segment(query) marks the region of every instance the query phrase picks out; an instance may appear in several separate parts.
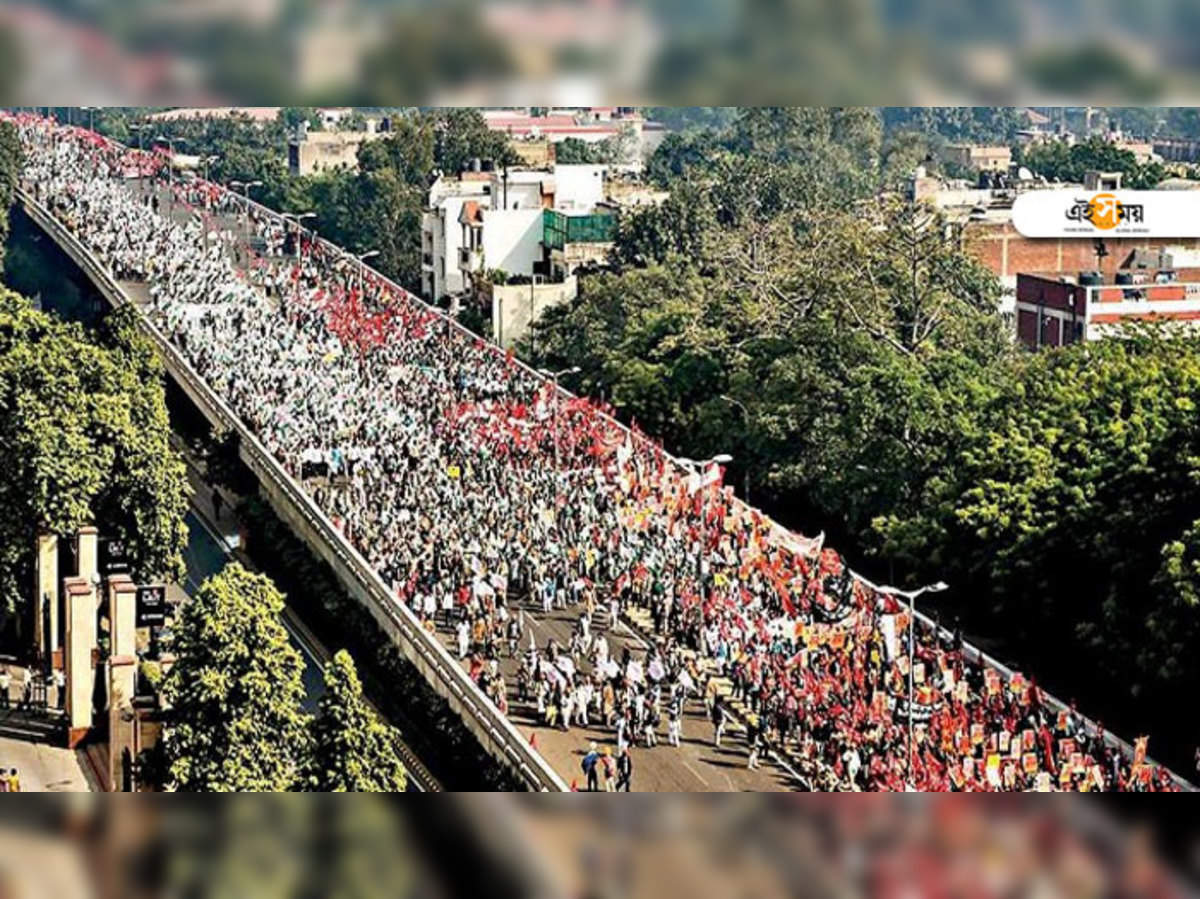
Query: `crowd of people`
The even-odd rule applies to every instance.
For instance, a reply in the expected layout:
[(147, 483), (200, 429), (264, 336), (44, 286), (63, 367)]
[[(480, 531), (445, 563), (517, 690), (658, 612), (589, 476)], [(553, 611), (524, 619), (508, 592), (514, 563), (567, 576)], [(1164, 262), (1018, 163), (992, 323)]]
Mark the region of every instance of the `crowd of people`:
[[(443, 629), (475, 679), (501, 710), (518, 701), (551, 727), (601, 726), (613, 734), (616, 755), (593, 759), (593, 770), (618, 776), (630, 745), (678, 744), (685, 707), (701, 702), (720, 737), (734, 705), (743, 719), (751, 767), (768, 748), (789, 756), (813, 788), (867, 790), (1176, 790), (1169, 772), (1147, 760), (1144, 740), (1125, 753), (1078, 713), (1049, 705), (1036, 683), (974, 662), (959, 638), (919, 625), (897, 601), (854, 576), (835, 551), (786, 531), (734, 498), (716, 466), (687, 469), (642, 434), (625, 430), (600, 405), (570, 395), (323, 241), (214, 184), (173, 178), (162, 154), (141, 153), (31, 115), (19, 115), (26, 188), (122, 279), (149, 285), (148, 315), (306, 489), (403, 602), (430, 630)], [(606, 634), (635, 607), (650, 613), (649, 650), (615, 652)], [(537, 646), (526, 617), (563, 609), (577, 621), (570, 641)], [(506, 683), (497, 661), (504, 654), (521, 659), (515, 684)], [(240, 213), (245, 227), (217, 229), (211, 213)], [(916, 628), (914, 656), (907, 654), (908, 628)], [(731, 697), (718, 690), (718, 678), (732, 682)]]

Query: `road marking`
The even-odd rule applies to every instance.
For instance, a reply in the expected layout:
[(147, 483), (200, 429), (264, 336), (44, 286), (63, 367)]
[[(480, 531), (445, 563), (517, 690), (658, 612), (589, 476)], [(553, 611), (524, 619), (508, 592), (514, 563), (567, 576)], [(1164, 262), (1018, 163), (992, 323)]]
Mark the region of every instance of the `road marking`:
[(708, 782), (685, 760), (681, 760), (683, 766), (689, 771), (706, 787), (708, 786)]

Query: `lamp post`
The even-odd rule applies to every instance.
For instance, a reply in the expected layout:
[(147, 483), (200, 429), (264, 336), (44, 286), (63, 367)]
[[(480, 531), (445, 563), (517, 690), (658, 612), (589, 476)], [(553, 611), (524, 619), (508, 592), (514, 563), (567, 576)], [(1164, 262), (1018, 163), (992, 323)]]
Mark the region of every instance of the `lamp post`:
[[(750, 417), (748, 409), (742, 402), (731, 397), (725, 394), (721, 394), (720, 399), (733, 406), (737, 407), (741, 412), (743, 416), (744, 426), (748, 432)], [(744, 469), (743, 488), (743, 501), (748, 504), (750, 503), (750, 469), (748, 461)]]
[(283, 213), (282, 217), (286, 220), (294, 222), (296, 227), (296, 247), (295, 256), (298, 261), (302, 261), (302, 232), (303, 230), (302, 221), (311, 218), (315, 218), (317, 213), (310, 211), (297, 214)]
[(360, 299), (363, 295), (363, 279), (365, 263), (366, 259), (380, 255), (381, 251), (377, 249), (373, 249), (360, 254), (354, 254), (357, 264), (357, 288)]
[(241, 181), (235, 180), (230, 182), (229, 186), (236, 191), (240, 189), (244, 197), (245, 211), (245, 229), (248, 233), (249, 228), (250, 212), (250, 207), (249, 192), (251, 187), (260, 187), (264, 184), (261, 180)]
[(915, 611), (915, 602), (918, 597), (926, 593), (942, 592), (949, 588), (945, 582), (939, 582), (909, 591), (889, 586), (878, 588), (878, 592), (888, 595), (904, 597), (908, 599), (910, 616), (908, 639), (909, 671), (908, 678), (908, 718), (907, 741), (907, 774), (910, 787), (912, 785), (914, 728), (915, 689), (914, 684), (915, 660), (915, 632), (916, 628)]
[(557, 480), (560, 460), (559, 459), (559, 378), (564, 375), (580, 373), (581, 369), (577, 366), (573, 366), (556, 372), (545, 369), (539, 369), (539, 373), (552, 380), (554, 387), (554, 402), (553, 425), (555, 476)]
[[(702, 484), (701, 489), (700, 527), (701, 535), (701, 545), (698, 560), (697, 578), (700, 603), (702, 608), (705, 601), (704, 568), (704, 563), (707, 547), (707, 532), (705, 516), (706, 508), (706, 499), (705, 488)], [(732, 455), (725, 453), (720, 453), (706, 460), (694, 460), (680, 457), (679, 461), (688, 468), (702, 481), (705, 469), (714, 464), (726, 465), (732, 460)]]
[(174, 181), (173, 177), (174, 163), (174, 144), (177, 142), (184, 142), (179, 138), (168, 137), (162, 134), (158, 134), (154, 139), (157, 141), (166, 143), (168, 147), (168, 184), (170, 189), (169, 196), (169, 200), (173, 207), (173, 187)]
[(283, 213), (283, 219), (294, 221), (296, 226), (296, 246), (297, 274), (295, 281), (295, 302), (299, 300), (303, 261), (302, 250), (302, 235), (303, 231), (302, 220), (309, 218), (315, 218), (317, 213), (309, 211), (297, 214)]

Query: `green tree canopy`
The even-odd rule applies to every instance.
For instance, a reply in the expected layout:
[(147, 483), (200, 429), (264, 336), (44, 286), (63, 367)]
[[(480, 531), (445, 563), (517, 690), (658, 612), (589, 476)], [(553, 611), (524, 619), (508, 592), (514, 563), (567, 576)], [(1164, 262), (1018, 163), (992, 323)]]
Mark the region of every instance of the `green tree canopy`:
[(131, 553), (136, 578), (172, 578), (182, 573), (188, 488), (183, 463), (171, 448), (161, 365), (152, 350), (137, 333), (132, 310), (116, 310), (98, 334), (89, 334), (77, 325), (64, 324), (34, 309), (27, 299), (0, 289), (0, 443), (7, 457), (0, 478), (0, 588), (8, 603), (4, 614), (11, 613), (13, 597), (24, 596), (38, 532), (72, 535), (83, 525), (96, 524), (104, 534), (122, 538)]
[(178, 659), (165, 680), (164, 697), (170, 709), (163, 740), (170, 787), (183, 791), (285, 791), (292, 788), (308, 756), (308, 733), (302, 707), (302, 663), (279, 619), (284, 599), (269, 579), (233, 564), (205, 582), (185, 606), (175, 636)]
[(1052, 180), (1080, 183), (1087, 171), (1118, 172), (1124, 174), (1123, 185), (1134, 189), (1151, 189), (1167, 175), (1165, 168), (1159, 163), (1139, 163), (1134, 153), (1100, 137), (1093, 137), (1086, 141), (1069, 146), (1063, 141), (1053, 141), (1035, 145), (1024, 150), (1022, 162), (1034, 172)]
[(322, 696), (312, 727), (312, 756), (307, 777), (307, 788), (323, 792), (401, 792), (405, 790), (407, 777), (404, 765), (396, 751), (401, 736), (394, 728), (382, 721), (367, 703), (352, 658), (342, 649), (326, 664), (324, 674), (325, 692)]
[[(1138, 695), (1168, 687), (1186, 669), (1193, 684), (1200, 669), (1181, 648), (1200, 636), (1200, 606), (1196, 601), (1195, 505), (1200, 498), (1200, 369), (1195, 338), (1171, 339), (1151, 328), (1132, 332), (1124, 337), (1021, 358), (1009, 369), (1007, 381), (975, 411), (975, 426), (962, 434), (938, 477), (926, 483), (919, 513), (886, 515), (876, 523), (892, 550), (924, 574), (936, 568), (940, 577), (970, 585), (978, 604), (1005, 618), (1006, 626), (1024, 639), (1037, 640), (1039, 633), (1074, 634), (1077, 658), (1129, 660), (1096, 673), (1098, 680), (1119, 669), (1123, 692)], [(1163, 632), (1166, 619), (1173, 623), (1173, 633)]]
[(22, 158), (19, 138), (16, 128), (8, 122), (0, 122), (0, 268), (2, 268), (9, 227), (9, 210), (15, 198), (15, 192), (18, 182)]

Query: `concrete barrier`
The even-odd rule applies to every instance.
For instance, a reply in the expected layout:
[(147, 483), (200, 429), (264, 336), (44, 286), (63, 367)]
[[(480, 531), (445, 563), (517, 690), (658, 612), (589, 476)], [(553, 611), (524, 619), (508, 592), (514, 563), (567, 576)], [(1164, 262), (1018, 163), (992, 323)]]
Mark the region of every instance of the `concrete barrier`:
[[(139, 326), (161, 354), (166, 371), (214, 427), (239, 434), (241, 458), (258, 479), (263, 493), (278, 516), (332, 569), (346, 590), (369, 610), (376, 620), (490, 754), (515, 772), (519, 779), (534, 791), (568, 791), (564, 779), (531, 747), (511, 721), (500, 713), (434, 635), (428, 634), (408, 607), (396, 601), (380, 577), (253, 433), (195, 371), (179, 351), (145, 315), (138, 314)], [(23, 189), (17, 189), (18, 200), (29, 217), (65, 251), (113, 306), (135, 305), (108, 270), (80, 240)]]

